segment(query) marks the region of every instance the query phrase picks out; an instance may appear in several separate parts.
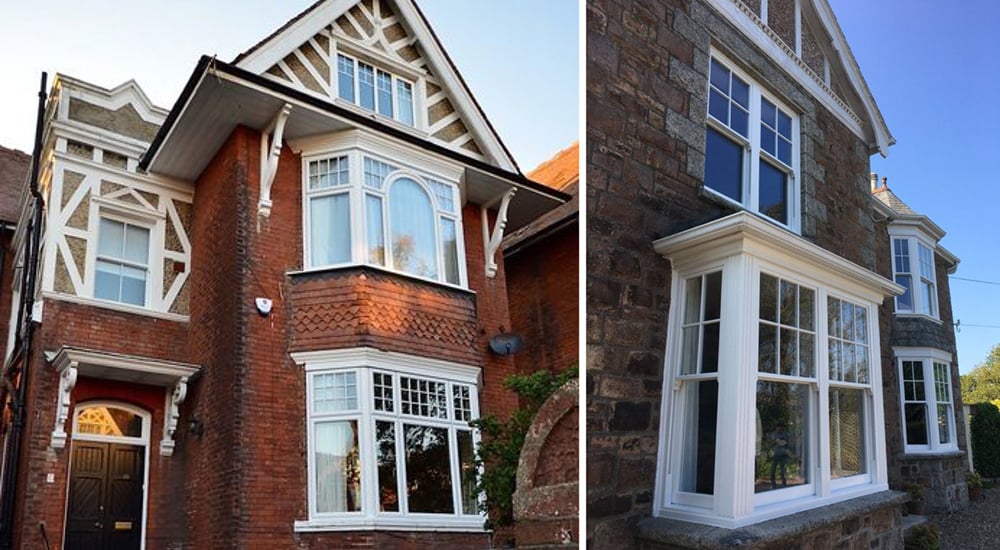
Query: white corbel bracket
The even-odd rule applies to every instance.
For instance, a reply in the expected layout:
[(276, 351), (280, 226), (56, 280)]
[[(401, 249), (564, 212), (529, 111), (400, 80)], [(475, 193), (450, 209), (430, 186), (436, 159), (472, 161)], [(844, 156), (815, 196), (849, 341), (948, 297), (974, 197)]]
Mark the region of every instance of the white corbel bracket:
[(285, 103), (262, 132), (260, 144), (260, 190), (258, 206), (258, 214), (265, 218), (269, 217), (272, 205), (270, 195), (272, 186), (278, 167), (282, 145), (284, 127), (292, 108), (291, 104)]
[(77, 362), (67, 362), (60, 371), (59, 388), (57, 396), (57, 407), (55, 425), (54, 429), (51, 435), (51, 445), (53, 449), (61, 449), (65, 447), (67, 436), (65, 429), (66, 423), (69, 420), (70, 400), (71, 393), (76, 383), (78, 375)]
[(489, 225), (488, 205), (481, 206), (481, 214), (485, 254), (485, 271), (488, 278), (494, 278), (498, 268), (496, 257), (502, 242), (507, 221), (507, 215), (510, 202), (516, 192), (516, 188), (512, 187), (502, 196), (494, 226), (491, 233)]
[(160, 443), (160, 454), (163, 456), (172, 456), (175, 447), (174, 436), (180, 415), (179, 408), (185, 399), (187, 391), (186, 377), (179, 380), (172, 390), (167, 389), (165, 412), (163, 438)]

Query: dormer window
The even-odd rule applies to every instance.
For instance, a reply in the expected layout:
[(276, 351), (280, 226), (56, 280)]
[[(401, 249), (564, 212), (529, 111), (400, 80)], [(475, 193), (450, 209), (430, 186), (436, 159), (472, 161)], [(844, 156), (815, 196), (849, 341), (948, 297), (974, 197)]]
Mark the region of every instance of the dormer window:
[(412, 83), (395, 75), (367, 63), (343, 54), (338, 54), (338, 94), (339, 98), (386, 117), (391, 118), (409, 126), (414, 126), (413, 89)]
[(894, 279), (897, 283), (905, 288), (905, 292), (895, 299), (897, 313), (917, 313), (937, 318), (938, 312), (934, 250), (915, 237), (894, 237), (892, 243)]

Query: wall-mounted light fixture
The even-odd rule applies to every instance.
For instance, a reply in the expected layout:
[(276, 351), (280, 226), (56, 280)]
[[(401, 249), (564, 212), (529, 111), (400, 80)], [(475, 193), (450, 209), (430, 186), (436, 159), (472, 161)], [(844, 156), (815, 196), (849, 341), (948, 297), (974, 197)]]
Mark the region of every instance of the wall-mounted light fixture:
[(193, 435), (198, 438), (200, 438), (204, 432), (204, 426), (202, 422), (199, 418), (195, 417), (188, 422), (188, 431)]

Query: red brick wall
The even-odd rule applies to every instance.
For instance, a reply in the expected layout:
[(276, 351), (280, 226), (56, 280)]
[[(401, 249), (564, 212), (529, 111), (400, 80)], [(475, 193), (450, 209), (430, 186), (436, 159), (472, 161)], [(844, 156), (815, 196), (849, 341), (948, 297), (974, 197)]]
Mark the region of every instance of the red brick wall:
[(524, 341), (522, 351), (514, 356), (517, 372), (533, 372), (540, 370), (560, 371), (578, 365), (579, 323), (579, 281), (578, 224), (573, 224), (505, 259), (510, 306), (511, 330), (522, 334)]
[(477, 331), (475, 296), (467, 292), (421, 282), (402, 276), (374, 269), (356, 268), (293, 276), (290, 283), (291, 327), (290, 351), (299, 351), (364, 346), (418, 355), (427, 355), (468, 364), (479, 364), (482, 359), (481, 350), (475, 346)]

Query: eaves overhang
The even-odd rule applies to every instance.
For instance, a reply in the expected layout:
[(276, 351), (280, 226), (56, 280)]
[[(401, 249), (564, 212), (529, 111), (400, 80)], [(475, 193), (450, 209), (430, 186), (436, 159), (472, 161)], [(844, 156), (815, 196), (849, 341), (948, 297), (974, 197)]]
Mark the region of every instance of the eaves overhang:
[(824, 273), (826, 277), (835, 276), (876, 302), (885, 297), (901, 295), (905, 288), (871, 270), (866, 269), (799, 236), (747, 212), (739, 212), (702, 225), (653, 241), (654, 250), (677, 265), (703, 261), (707, 258), (722, 258), (737, 254), (746, 253), (765, 258), (780, 259), (785, 267), (805, 273)]
[(361, 127), (424, 152), (463, 165), (467, 200), (475, 204), (491, 206), (512, 188), (518, 190), (508, 212), (507, 231), (516, 230), (570, 199), (569, 195), (549, 188), (518, 174), (470, 157), (424, 138), (416, 133), (382, 121), (373, 115), (339, 105), (210, 57), (203, 56), (139, 165), (140, 169), (188, 181), (196, 180), (238, 125), (262, 131), (286, 104), (293, 106), (284, 127), (284, 140), (291, 140)]

